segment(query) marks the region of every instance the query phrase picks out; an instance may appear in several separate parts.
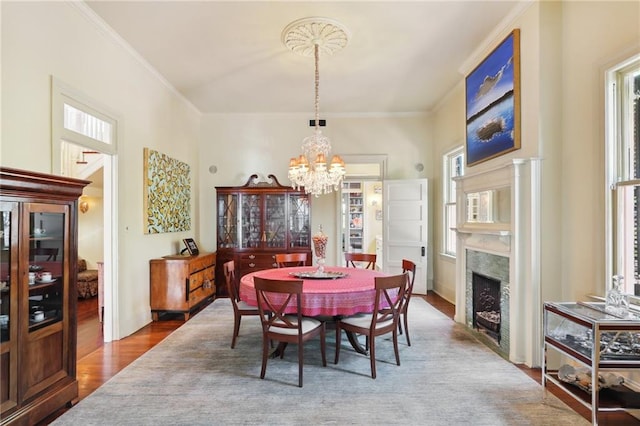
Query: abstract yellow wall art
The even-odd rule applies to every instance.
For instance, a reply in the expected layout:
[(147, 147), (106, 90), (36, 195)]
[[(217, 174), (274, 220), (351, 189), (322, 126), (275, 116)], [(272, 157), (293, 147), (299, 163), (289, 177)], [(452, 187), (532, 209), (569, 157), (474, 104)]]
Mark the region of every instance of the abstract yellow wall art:
[(149, 234), (186, 231), (191, 229), (191, 178), (189, 165), (152, 149), (144, 148), (144, 233)]

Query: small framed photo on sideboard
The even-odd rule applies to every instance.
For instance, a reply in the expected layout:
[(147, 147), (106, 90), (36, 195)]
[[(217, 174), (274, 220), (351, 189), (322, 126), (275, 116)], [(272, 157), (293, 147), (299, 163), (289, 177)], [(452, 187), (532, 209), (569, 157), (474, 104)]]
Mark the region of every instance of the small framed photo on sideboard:
[(196, 243), (194, 239), (190, 238), (184, 238), (183, 241), (186, 247), (186, 248), (190, 255), (195, 255), (199, 254), (199, 250)]

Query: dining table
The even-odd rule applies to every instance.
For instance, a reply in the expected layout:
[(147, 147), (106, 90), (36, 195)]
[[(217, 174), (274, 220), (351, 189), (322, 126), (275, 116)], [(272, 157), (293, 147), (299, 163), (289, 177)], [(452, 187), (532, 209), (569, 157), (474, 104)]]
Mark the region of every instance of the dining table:
[[(317, 273), (318, 267), (310, 266), (299, 267), (275, 268), (253, 272), (241, 277), (239, 289), (240, 299), (252, 306), (257, 306), (257, 297), (254, 285), (254, 277), (276, 280), (303, 280), (303, 292), (301, 298), (301, 313), (306, 316), (314, 317), (335, 318), (363, 313), (373, 313), (375, 302), (375, 278), (388, 275), (380, 271), (358, 268), (333, 266), (324, 268), (324, 273)], [(356, 336), (347, 334), (349, 341), (357, 352), (366, 354), (367, 350), (359, 344)]]

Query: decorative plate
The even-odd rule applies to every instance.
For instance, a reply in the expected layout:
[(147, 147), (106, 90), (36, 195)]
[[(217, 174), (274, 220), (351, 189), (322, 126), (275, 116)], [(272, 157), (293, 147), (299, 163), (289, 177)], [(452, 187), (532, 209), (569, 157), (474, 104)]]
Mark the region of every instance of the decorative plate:
[(37, 272), (43, 269), (45, 269), (41, 266), (37, 265), (29, 265), (29, 271), (32, 272)]
[(342, 278), (348, 276), (348, 274), (342, 272), (332, 271), (326, 271), (322, 272), (314, 271), (306, 271), (302, 272), (291, 272), (290, 275), (297, 278), (308, 279), (337, 279)]

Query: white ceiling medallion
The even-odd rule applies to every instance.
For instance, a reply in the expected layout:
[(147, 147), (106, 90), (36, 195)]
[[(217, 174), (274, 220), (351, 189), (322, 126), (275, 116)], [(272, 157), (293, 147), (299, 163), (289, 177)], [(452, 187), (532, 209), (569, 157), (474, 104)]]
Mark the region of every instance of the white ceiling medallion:
[(320, 53), (331, 55), (345, 47), (348, 43), (350, 36), (349, 32), (343, 25), (336, 21), (328, 18), (318, 17), (310, 17), (297, 20), (289, 24), (282, 32), (282, 41), (285, 46), (292, 51), (303, 56), (313, 57), (315, 45), (318, 45)]

